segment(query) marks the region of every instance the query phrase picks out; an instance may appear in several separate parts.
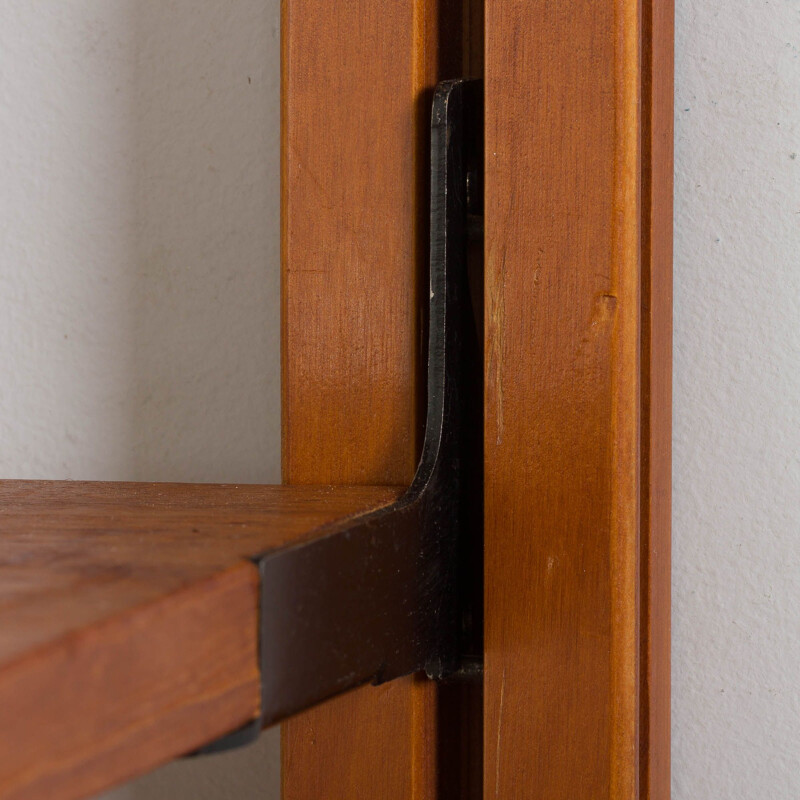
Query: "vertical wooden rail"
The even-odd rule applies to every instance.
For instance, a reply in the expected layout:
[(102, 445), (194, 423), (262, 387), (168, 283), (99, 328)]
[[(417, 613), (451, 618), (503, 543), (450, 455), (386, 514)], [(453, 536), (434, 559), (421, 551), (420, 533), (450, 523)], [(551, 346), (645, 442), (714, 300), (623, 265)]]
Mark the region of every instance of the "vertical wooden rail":
[(545, 0), (486, 0), (486, 145), (485, 462), (486, 490), (484, 794), (486, 798), (661, 800), (669, 796), (669, 536), (671, 141), (671, 5), (652, 0), (580, 0), (558, 4)]
[(648, 0), (643, 4), (642, 163), (642, 476), (643, 481), (641, 546), (642, 560), (641, 616), (642, 624), (641, 651), (640, 782), (642, 800), (668, 800), (670, 795), (671, 533), (672, 301), (674, 28), (674, 0)]
[[(416, 463), (421, 422), (420, 299), (427, 260), (428, 138), (431, 90), (439, 79), (461, 75), (461, 0), (414, 0), (396, 3), (371, 0), (327, 4), (318, 0), (284, 0), (282, 10), (283, 479), (288, 483), (409, 483)], [(409, 678), (378, 687), (366, 687), (296, 717), (283, 726), (283, 789), (285, 800), (418, 799), (437, 797), (437, 693), (434, 685), (423, 679)]]

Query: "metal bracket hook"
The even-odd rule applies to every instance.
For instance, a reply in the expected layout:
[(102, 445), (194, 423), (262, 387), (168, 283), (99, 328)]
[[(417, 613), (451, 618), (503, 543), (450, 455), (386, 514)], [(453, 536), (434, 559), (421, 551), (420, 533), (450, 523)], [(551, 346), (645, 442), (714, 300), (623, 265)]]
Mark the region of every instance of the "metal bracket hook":
[(379, 683), (422, 670), (438, 680), (457, 670), (465, 651), (481, 652), (474, 639), (479, 636), (481, 592), (466, 575), (470, 560), (463, 539), (482, 522), (480, 465), (480, 358), (467, 277), (468, 212), (476, 207), (476, 177), (481, 175), (482, 89), (479, 81), (455, 80), (439, 84), (434, 93), (431, 126), (430, 271), (426, 428), (420, 462), (411, 486), (397, 502), (385, 508), (332, 525), (321, 537), (255, 558), (261, 581), (260, 655), (262, 682), (261, 716), (253, 724), (205, 748), (202, 752), (224, 750), (253, 740), (264, 727), (334, 695), (368, 682)]

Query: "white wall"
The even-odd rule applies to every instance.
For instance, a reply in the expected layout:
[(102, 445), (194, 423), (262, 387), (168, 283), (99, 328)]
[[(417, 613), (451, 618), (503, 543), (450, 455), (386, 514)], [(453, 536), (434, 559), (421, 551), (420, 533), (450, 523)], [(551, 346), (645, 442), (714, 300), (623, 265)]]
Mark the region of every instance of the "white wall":
[[(279, 69), (278, 0), (0, 0), (0, 477), (257, 482), (279, 481), (279, 372), (278, 167)], [(232, 755), (177, 763), (113, 794), (119, 800), (210, 800), (278, 797), (277, 736), (272, 732), (255, 748)]]
[[(278, 480), (278, 0), (0, 0), (0, 477), (272, 481)], [(800, 0), (677, 0), (676, 140), (673, 795), (676, 800), (796, 800), (800, 790)], [(277, 749), (274, 735), (252, 750), (207, 761), (177, 763), (114, 795), (128, 800), (277, 797)]]
[(800, 0), (678, 0), (676, 94), (675, 364), (674, 425), (673, 794), (674, 800), (796, 800), (800, 795)]

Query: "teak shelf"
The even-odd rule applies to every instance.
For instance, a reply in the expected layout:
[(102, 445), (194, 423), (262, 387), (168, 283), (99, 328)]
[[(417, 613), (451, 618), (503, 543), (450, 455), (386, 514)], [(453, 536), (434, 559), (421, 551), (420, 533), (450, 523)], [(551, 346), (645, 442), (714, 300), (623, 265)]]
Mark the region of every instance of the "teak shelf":
[(202, 746), (258, 716), (260, 685), (258, 654), (258, 571), (248, 558), (273, 548), (308, 540), (329, 523), (394, 502), (401, 490), (389, 487), (250, 486), (0, 481), (0, 798), (67, 800), (91, 795)]

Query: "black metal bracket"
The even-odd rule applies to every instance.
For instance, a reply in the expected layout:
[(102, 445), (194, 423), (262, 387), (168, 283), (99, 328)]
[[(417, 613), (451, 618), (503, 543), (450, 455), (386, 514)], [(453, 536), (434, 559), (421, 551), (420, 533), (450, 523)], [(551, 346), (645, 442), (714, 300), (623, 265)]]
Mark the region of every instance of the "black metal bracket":
[(481, 523), (481, 360), (467, 271), (469, 232), (479, 207), (482, 148), (482, 87), (479, 81), (457, 80), (441, 83), (434, 92), (431, 126), (430, 272), (426, 429), (419, 466), (410, 488), (391, 506), (336, 524), (315, 540), (266, 554), (256, 559), (261, 579), (261, 642), (262, 707), (260, 720), (202, 750), (212, 752), (236, 747), (254, 739), (262, 728), (334, 695), (368, 682), (379, 683), (422, 670), (431, 678), (442, 679), (458, 670), (464, 660), (480, 653), (482, 587), (475, 560)]

